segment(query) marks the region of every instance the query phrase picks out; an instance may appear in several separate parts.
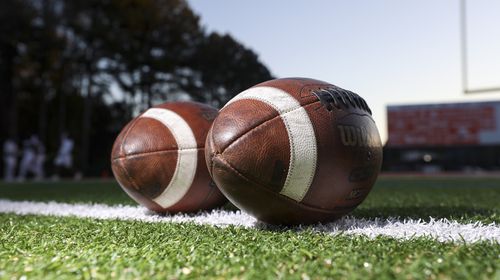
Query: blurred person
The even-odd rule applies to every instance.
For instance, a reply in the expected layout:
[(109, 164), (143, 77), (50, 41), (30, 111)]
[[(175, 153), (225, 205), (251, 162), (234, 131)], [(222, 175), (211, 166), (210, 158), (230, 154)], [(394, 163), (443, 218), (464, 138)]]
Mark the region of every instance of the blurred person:
[(4, 142), (3, 149), (4, 171), (4, 180), (8, 182), (13, 181), (15, 177), (15, 173), (17, 164), (18, 148), (17, 143), (12, 139), (8, 139)]
[(36, 180), (41, 180), (45, 177), (44, 166), (45, 161), (46, 157), (45, 148), (44, 144), (36, 137), (37, 138), (32, 138), (32, 143), (35, 149), (36, 153), (33, 167), (33, 171)]
[(36, 149), (37, 141), (39, 141), (37, 136), (33, 134), (30, 138), (23, 141), (23, 151), (18, 177), (18, 181), (24, 181), (29, 173), (35, 173), (36, 155)]
[(56, 168), (56, 174), (54, 175), (54, 179), (58, 179), (61, 174), (64, 170), (71, 171), (73, 164), (72, 152), (74, 145), (73, 140), (65, 133), (61, 133), (61, 141), (59, 149), (56, 157), (54, 161), (54, 164)]

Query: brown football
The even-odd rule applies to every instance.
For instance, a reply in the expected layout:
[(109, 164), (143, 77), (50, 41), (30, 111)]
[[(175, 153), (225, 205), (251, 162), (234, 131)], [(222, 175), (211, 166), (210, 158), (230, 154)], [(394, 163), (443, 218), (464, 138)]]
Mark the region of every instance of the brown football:
[(211, 180), (205, 163), (204, 152), (204, 146), (207, 133), (213, 120), (217, 115), (217, 109), (203, 104), (191, 102), (172, 102), (162, 104), (149, 109), (128, 123), (118, 136), (112, 149), (111, 164), (115, 178), (129, 196), (152, 211), (161, 212), (192, 212), (205, 209), (210, 209), (222, 205), (227, 201)]
[(363, 98), (354, 93), (321, 81), (302, 78), (289, 78), (267, 81), (242, 92), (230, 101), (218, 114), (207, 137), (206, 152), (207, 165), (216, 184), (233, 204), (264, 222), (290, 225), (332, 221), (351, 211), (365, 199), (375, 182), (381, 167), (382, 157), (382, 147), (380, 137), (369, 108)]

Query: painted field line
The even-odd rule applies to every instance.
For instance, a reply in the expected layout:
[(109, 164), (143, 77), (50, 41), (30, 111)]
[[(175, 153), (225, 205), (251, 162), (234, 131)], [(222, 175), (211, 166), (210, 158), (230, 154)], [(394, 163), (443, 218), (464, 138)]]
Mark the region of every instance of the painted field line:
[[(263, 228), (270, 227), (239, 211), (234, 212), (230, 211), (218, 210), (190, 215), (183, 214), (169, 215), (164, 216), (155, 214), (140, 206), (112, 206), (101, 204), (73, 204), (54, 202), (13, 201), (0, 199), (0, 213), (14, 213), (20, 215), (39, 215), (104, 219), (133, 220), (156, 223), (161, 222), (171, 222), (175, 223), (190, 222), (197, 224), (224, 227), (232, 225), (248, 228)], [(494, 223), (486, 224), (479, 222), (465, 224), (445, 219), (434, 219), (427, 222), (419, 220), (409, 219), (402, 220), (394, 218), (373, 220), (356, 218), (348, 216), (332, 223), (310, 227), (302, 227), (297, 229), (311, 228), (316, 231), (334, 235), (343, 234), (363, 235), (373, 238), (381, 235), (406, 240), (418, 237), (428, 237), (443, 242), (472, 243), (482, 241), (500, 242), (500, 226)]]

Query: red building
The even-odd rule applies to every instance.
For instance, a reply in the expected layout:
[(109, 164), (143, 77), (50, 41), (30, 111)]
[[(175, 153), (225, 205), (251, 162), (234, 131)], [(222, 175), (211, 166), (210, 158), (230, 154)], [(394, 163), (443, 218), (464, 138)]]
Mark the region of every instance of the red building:
[(388, 141), (385, 148), (385, 168), (391, 170), (457, 170), (500, 169), (500, 102), (476, 102), (472, 103), (454, 103), (388, 106), (387, 110), (388, 122)]

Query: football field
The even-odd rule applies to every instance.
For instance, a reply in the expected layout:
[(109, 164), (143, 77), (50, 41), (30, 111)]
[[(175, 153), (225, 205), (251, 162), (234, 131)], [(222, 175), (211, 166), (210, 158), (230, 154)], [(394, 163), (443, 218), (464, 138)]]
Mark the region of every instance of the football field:
[(391, 278), (416, 279), (500, 279), (500, 177), (401, 177), (381, 177), (365, 202), (347, 217), (331, 224), (289, 228), (265, 226), (229, 205), (222, 209), (206, 213), (164, 216), (156, 215), (138, 206), (112, 181), (59, 182), (0, 184), (0, 279), (64, 279), (87, 278), (105, 279), (114, 278), (129, 279), (146, 278), (177, 279), (181, 278), (252, 279), (344, 279)]

